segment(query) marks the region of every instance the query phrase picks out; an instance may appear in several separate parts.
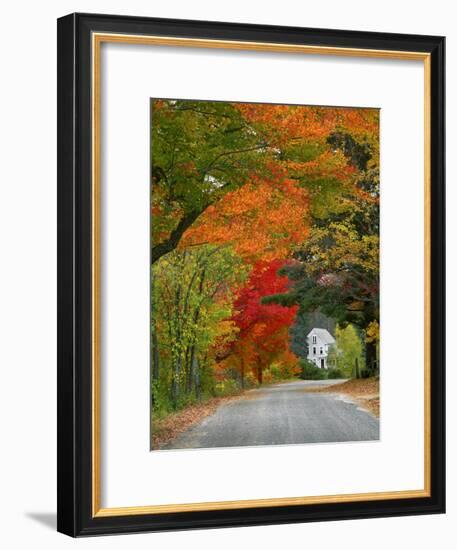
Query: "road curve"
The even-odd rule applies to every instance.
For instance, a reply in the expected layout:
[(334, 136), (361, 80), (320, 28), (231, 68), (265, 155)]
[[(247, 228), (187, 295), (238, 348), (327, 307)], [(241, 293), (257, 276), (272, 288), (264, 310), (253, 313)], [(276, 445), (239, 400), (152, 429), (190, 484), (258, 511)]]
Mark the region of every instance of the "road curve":
[(341, 382), (341, 380), (329, 380), (327, 381), (300, 381), (277, 384), (248, 392), (241, 398), (220, 406), (215, 413), (183, 433), (166, 445), (164, 449), (202, 448), (244, 446), (356, 441), (379, 440), (379, 420), (341, 395), (330, 393), (306, 392), (308, 386), (329, 385)]

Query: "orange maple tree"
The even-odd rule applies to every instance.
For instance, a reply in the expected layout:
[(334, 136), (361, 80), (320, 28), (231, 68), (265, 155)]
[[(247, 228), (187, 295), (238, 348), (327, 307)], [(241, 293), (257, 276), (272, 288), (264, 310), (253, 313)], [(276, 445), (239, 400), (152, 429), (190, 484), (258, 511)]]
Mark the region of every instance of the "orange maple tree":
[(307, 191), (297, 181), (286, 177), (284, 168), (278, 166), (272, 168), (275, 177), (260, 178), (253, 173), (249, 182), (242, 187), (225, 195), (218, 203), (207, 208), (196, 223), (184, 234), (180, 244), (182, 248), (209, 243), (216, 244), (226, 243), (232, 245), (237, 254), (250, 264), (258, 259), (269, 260), (279, 257), (287, 257), (295, 244), (302, 242), (306, 237), (308, 229), (308, 207), (309, 203)]

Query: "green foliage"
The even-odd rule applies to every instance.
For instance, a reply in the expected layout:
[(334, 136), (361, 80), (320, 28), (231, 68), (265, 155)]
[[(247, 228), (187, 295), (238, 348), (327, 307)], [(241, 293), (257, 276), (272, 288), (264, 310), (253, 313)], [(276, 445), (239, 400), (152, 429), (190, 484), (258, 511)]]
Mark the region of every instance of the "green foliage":
[[(236, 108), (231, 103), (170, 100), (152, 101), (151, 147), (152, 173), (155, 184), (161, 187), (165, 193), (160, 204), (170, 209), (176, 203), (185, 211), (190, 211), (203, 206), (226, 184), (232, 187), (245, 182), (249, 169), (254, 168), (252, 149), (264, 145), (249, 129)], [(161, 196), (156, 188), (154, 196)], [(227, 173), (231, 173), (231, 179), (227, 179)]]
[(334, 132), (328, 137), (327, 141), (332, 147), (340, 149), (347, 158), (351, 160), (349, 161), (360, 170), (366, 170), (368, 163), (372, 156), (372, 152), (368, 143), (366, 142), (358, 143), (350, 134), (342, 132)]
[[(330, 368), (337, 368), (338, 362), (338, 350), (335, 343), (334, 345), (329, 346), (327, 360), (327, 364), (328, 364)], [(337, 333), (336, 332), (336, 327), (333, 331), (333, 334)]]
[(327, 378), (330, 379), (336, 379), (345, 378), (346, 376), (342, 369), (338, 368), (329, 368), (327, 372)]
[[(214, 385), (210, 384), (207, 378), (213, 378), (213, 373), (208, 364), (214, 362), (214, 353), (217, 342), (221, 345), (233, 338), (235, 334), (234, 324), (227, 321), (232, 315), (233, 289), (246, 278), (247, 270), (241, 264), (239, 259), (229, 247), (205, 245), (182, 251), (176, 250), (160, 259), (152, 268), (152, 282), (151, 286), (153, 327), (157, 337), (160, 372), (157, 391), (153, 396), (154, 408), (175, 409), (185, 405), (191, 397), (200, 398), (203, 392), (214, 393)], [(163, 388), (168, 389), (168, 395), (164, 394)]]
[(248, 371), (245, 375), (244, 380), (244, 384), (245, 388), (258, 388), (260, 385), (254, 372), (250, 371)]
[(272, 380), (275, 381), (291, 379), (295, 377), (300, 373), (301, 369), (299, 366), (297, 369), (297, 365), (295, 362), (291, 363), (285, 362), (275, 362), (270, 365), (269, 371), (271, 375)]
[(238, 394), (241, 390), (241, 386), (239, 381), (235, 379), (231, 378), (227, 378), (215, 384), (215, 391), (214, 395), (218, 397), (234, 395)]
[(152, 263), (175, 248), (184, 232), (208, 206), (218, 201), (222, 196), (244, 184), (253, 171), (260, 175), (265, 168), (265, 163), (269, 156), (269, 150), (263, 138), (250, 127), (233, 104), (222, 102), (167, 100), (151, 100), (151, 201), (153, 222), (152, 226)]
[(302, 140), (295, 141), (292, 141), (282, 146), (281, 157), (294, 162), (308, 162), (314, 160), (325, 151), (326, 147), (324, 143), (313, 142)]
[(303, 184), (309, 191), (311, 198), (311, 213), (316, 220), (323, 220), (328, 218), (329, 213), (336, 214), (341, 214), (344, 210), (344, 205), (340, 199), (342, 190), (340, 181), (335, 178), (322, 178), (312, 181), (304, 181)]
[(359, 333), (353, 325), (349, 325), (345, 328), (337, 327), (335, 332), (336, 340), (337, 367), (343, 372), (345, 376), (356, 377), (355, 367), (356, 359), (358, 361), (360, 371), (364, 368), (363, 346)]
[(327, 379), (327, 374), (328, 374), (326, 369), (322, 369), (318, 367), (313, 363), (306, 360), (301, 359), (300, 362), (301, 369), (300, 378), (306, 380), (320, 380)]
[(167, 376), (162, 376), (166, 373), (160, 373), (162, 374), (159, 380), (154, 380), (152, 383), (152, 399), (154, 415), (154, 418), (161, 419), (177, 408), (173, 406), (170, 399), (170, 389), (171, 379)]

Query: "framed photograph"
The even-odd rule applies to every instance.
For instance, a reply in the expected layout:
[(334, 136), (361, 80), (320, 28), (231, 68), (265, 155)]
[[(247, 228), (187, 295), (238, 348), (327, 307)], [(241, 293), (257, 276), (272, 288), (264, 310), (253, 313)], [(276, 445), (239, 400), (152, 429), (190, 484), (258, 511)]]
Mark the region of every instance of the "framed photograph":
[(439, 513), (445, 510), (444, 449), (444, 38), (438, 37), (72, 13), (58, 20), (58, 531), (73, 536)]

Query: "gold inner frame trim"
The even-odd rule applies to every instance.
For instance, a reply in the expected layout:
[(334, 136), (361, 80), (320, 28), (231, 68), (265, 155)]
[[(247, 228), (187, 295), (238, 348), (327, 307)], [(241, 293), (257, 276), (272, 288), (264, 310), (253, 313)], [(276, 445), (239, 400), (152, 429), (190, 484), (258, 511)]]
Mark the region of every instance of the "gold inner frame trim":
[[(92, 81), (91, 85), (92, 119), (92, 514), (94, 518), (197, 511), (207, 511), (295, 505), (353, 502), (430, 497), (431, 491), (431, 428), (430, 409), (431, 397), (430, 386), (431, 352), (430, 348), (431, 306), (430, 284), (431, 280), (431, 203), (431, 102), (431, 57), (429, 53), (385, 50), (254, 42), (103, 33), (93, 32), (92, 37)], [(324, 55), (422, 61), (424, 65), (424, 489), (415, 490), (329, 495), (196, 503), (190, 503), (108, 508), (101, 507), (100, 423), (100, 303), (101, 299), (100, 284), (100, 104), (100, 48), (102, 43), (113, 43), (200, 48), (289, 53), (313, 55)]]

